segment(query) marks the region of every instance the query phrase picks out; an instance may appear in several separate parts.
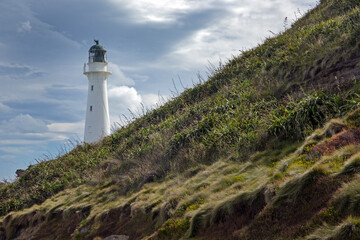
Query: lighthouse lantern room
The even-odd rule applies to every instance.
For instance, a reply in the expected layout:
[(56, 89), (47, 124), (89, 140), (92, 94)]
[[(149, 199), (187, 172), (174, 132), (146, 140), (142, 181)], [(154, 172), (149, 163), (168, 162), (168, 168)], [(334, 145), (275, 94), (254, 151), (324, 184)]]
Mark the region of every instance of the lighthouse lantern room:
[(84, 142), (91, 143), (97, 142), (107, 135), (110, 135), (110, 125), (108, 101), (107, 90), (107, 79), (111, 72), (109, 71), (106, 56), (106, 51), (104, 47), (100, 45), (98, 40), (94, 40), (95, 44), (89, 50), (89, 56), (88, 63), (84, 64), (84, 73), (88, 78), (88, 93), (86, 115), (84, 137)]

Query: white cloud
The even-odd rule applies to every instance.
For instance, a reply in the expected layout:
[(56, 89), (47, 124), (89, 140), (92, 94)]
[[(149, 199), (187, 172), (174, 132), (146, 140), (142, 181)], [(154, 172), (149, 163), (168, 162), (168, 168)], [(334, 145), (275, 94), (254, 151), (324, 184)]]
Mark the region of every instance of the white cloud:
[(79, 121), (81, 122), (65, 123), (52, 123), (47, 125), (49, 131), (59, 133), (57, 132), (63, 133), (82, 134), (83, 132), (84, 125), (84, 121)]
[(30, 25), (30, 21), (26, 21), (19, 24), (21, 25), (19, 26), (17, 31), (21, 33), (26, 32), (30, 32), (32, 28), (31, 23)]
[(163, 103), (159, 96), (151, 93), (140, 95), (134, 87), (120, 86), (122, 87), (114, 87), (109, 90), (109, 105), (110, 111), (111, 125), (113, 125), (113, 122), (118, 122), (121, 117), (126, 116), (130, 119), (134, 118), (133, 113), (137, 117), (141, 116), (143, 113), (156, 107)]
[(53, 123), (46, 125), (44, 121), (40, 119), (36, 119), (28, 114), (20, 114), (14, 118), (6, 121), (1, 122), (0, 127), (0, 151), (11, 153), (16, 153), (18, 147), (12, 148), (13, 145), (19, 146), (28, 145), (30, 144), (34, 146), (39, 145), (53, 141), (63, 142), (68, 139), (81, 137), (83, 133), (84, 121), (71, 123)]
[(121, 86), (119, 87), (110, 88), (108, 96), (109, 94), (110, 109), (110, 113), (112, 109), (113, 110), (117, 111), (130, 109), (131, 110), (137, 110), (143, 103), (144, 107), (149, 107), (154, 106), (160, 102), (159, 96), (157, 94), (149, 93), (141, 95), (137, 91), (134, 87)]
[[(239, 50), (250, 49), (270, 35), (269, 30), (276, 32), (283, 30), (283, 25), (284, 19), (289, 13), (293, 15), (295, 10), (296, 12), (300, 4), (295, 2), (278, 0), (269, 1), (249, 0), (240, 1), (226, 0), (212, 1), (213, 6), (225, 12), (219, 17), (214, 19), (202, 28), (195, 31), (186, 38), (174, 44), (171, 51), (152, 63), (148, 63), (147, 67), (154, 68), (163, 68), (164, 65), (171, 68), (179, 70), (183, 69), (188, 71), (203, 68), (209, 60), (212, 64), (220, 60), (224, 61), (230, 58), (234, 55), (239, 55)], [(312, 0), (308, 0), (301, 3), (300, 11), (303, 12), (309, 8), (309, 4), (315, 2)]]
[(0, 113), (7, 113), (11, 111), (11, 108), (7, 106), (0, 102)]
[(139, 24), (153, 23), (158, 24), (178, 22), (184, 15), (196, 12), (202, 12), (206, 10), (214, 9), (218, 11), (224, 10), (230, 12), (227, 14), (223, 14), (222, 18), (230, 13), (239, 15), (242, 17), (251, 17), (255, 13), (261, 13), (261, 15), (265, 17), (272, 14), (272, 12), (262, 10), (272, 8), (273, 12), (277, 12), (285, 10), (289, 12), (295, 11), (301, 4), (300, 8), (309, 8), (309, 5), (314, 3), (314, 0), (305, 0), (300, 3), (296, 0), (289, 1), (277, 0), (270, 1), (258, 0), (246, 0), (242, 1), (234, 0), (209, 0), (205, 1), (193, 0), (135, 0), (131, 1), (123, 0), (106, 0), (114, 6), (129, 13), (132, 21)]
[[(3, 146), (10, 145), (37, 145), (42, 143), (42, 140), (27, 139), (23, 136), (21, 137), (20, 135), (16, 134), (12, 134), (12, 136), (11, 137), (15, 139), (1, 139), (0, 137), (0, 145), (5, 145)], [(3, 137), (3, 133), (1, 136)], [(10, 135), (11, 133), (8, 134)], [(4, 136), (6, 137), (8, 136)], [(10, 138), (9, 136), (8, 137)]]
[(7, 154), (9, 155), (2, 155), (1, 154), (0, 159), (3, 160), (11, 162), (13, 161), (13, 159), (17, 158), (15, 157), (17, 156), (13, 155)]
[(12, 154), (27, 153), (31, 153), (32, 151), (27, 147), (12, 147), (6, 146), (8, 147), (0, 147), (0, 151), (2, 151), (6, 153)]
[(28, 114), (20, 114), (14, 118), (7, 121), (3, 121), (0, 127), (0, 131), (8, 133), (39, 133), (46, 132), (48, 129), (46, 125), (43, 120), (33, 118), (33, 117)]
[(147, 23), (171, 23), (175, 22), (184, 14), (200, 9), (204, 9), (210, 6), (213, 1), (211, 0), (206, 1), (190, 0), (138, 0), (134, 1), (118, 0), (107, 0), (115, 6), (121, 9), (125, 9), (133, 14), (132, 18), (133, 22), (140, 23), (140, 24)]
[(137, 74), (133, 74), (133, 79), (134, 77), (137, 81), (146, 82), (148, 79), (149, 81), (149, 76), (145, 75)]
[[(0, 17), (0, 29), (2, 30), (13, 31), (21, 34), (28, 33), (35, 34), (31, 36), (35, 36), (37, 33), (38, 40), (43, 39), (47, 40), (50, 42), (55, 43), (68, 44), (78, 48), (79, 48), (83, 45), (69, 37), (67, 33), (63, 31), (57, 31), (55, 27), (39, 19), (38, 14), (32, 10), (31, 1), (23, 0), (18, 0), (16, 1), (0, 1), (1, 16)], [(60, 8), (59, 11), (63, 11)]]
[[(8, 63), (4, 62), (0, 60), (0, 81), (4, 87), (0, 87), (0, 102), (22, 101), (26, 102), (31, 101), (38, 101), (43, 95), (45, 88), (52, 82), (44, 81), (45, 77), (48, 77), (48, 74), (40, 69), (26, 64)], [(0, 106), (0, 111), (4, 110), (4, 106)]]
[(110, 112), (115, 112), (119, 115), (123, 114), (127, 114), (129, 109), (134, 112), (140, 105), (142, 101), (142, 99), (141, 95), (137, 92), (135, 88), (131, 87), (123, 86), (119, 86), (121, 87), (115, 87), (110, 89), (109, 92), (109, 96)]
[(159, 96), (155, 94), (151, 94), (152, 93), (148, 94), (143, 94), (142, 97), (142, 102), (146, 108), (150, 108), (148, 109), (154, 108), (163, 103)]
[(67, 134), (63, 133), (56, 133), (48, 132), (45, 132), (41, 133), (26, 133), (24, 134), (25, 136), (30, 138), (39, 139), (43, 140), (43, 142), (48, 141), (61, 141), (69, 139), (69, 137)]
[(126, 76), (125, 75), (122, 71), (120, 67), (114, 63), (109, 63), (109, 68), (110, 68), (112, 72), (112, 76), (110, 76), (109, 81), (109, 86), (118, 85), (133, 85), (136, 83), (132, 79)]

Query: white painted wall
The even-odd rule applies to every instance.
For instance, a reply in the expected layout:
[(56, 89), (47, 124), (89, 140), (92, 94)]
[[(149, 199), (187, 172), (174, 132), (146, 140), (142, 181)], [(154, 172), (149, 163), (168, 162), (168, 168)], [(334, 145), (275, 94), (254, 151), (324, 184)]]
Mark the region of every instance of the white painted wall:
[(91, 143), (96, 142), (100, 140), (104, 137), (110, 135), (110, 123), (108, 102), (107, 87), (107, 77), (111, 74), (108, 70), (107, 63), (101, 62), (88, 62), (84, 67), (84, 73), (88, 78), (88, 94), (86, 115), (85, 126), (84, 138), (84, 142)]

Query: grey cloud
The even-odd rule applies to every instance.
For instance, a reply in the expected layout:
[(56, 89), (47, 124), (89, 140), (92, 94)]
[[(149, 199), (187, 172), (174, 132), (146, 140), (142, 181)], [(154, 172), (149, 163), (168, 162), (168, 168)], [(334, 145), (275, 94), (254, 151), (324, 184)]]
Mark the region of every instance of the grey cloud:
[(46, 73), (33, 67), (26, 65), (17, 64), (9, 63), (0, 63), (0, 75), (6, 76), (6, 75), (14, 77), (28, 77), (30, 78), (41, 77), (45, 75), (46, 75)]
[(27, 32), (31, 31), (32, 27), (30, 23), (30, 21), (24, 21), (26, 22), (22, 22), (18, 28), (18, 32)]
[(45, 88), (45, 91), (44, 96), (49, 99), (55, 100), (59, 100), (63, 103), (65, 103), (69, 101), (75, 101), (80, 102), (84, 101), (85, 98), (86, 100), (87, 86), (85, 80), (83, 86), (66, 85), (62, 84), (54, 84)]

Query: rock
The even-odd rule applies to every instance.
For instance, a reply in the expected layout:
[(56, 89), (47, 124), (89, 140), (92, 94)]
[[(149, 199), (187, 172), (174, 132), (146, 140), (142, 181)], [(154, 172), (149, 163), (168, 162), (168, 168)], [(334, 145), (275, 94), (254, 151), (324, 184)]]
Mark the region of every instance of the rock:
[(103, 239), (104, 240), (128, 240), (129, 238), (129, 236), (123, 235), (113, 235), (109, 236)]
[(16, 169), (16, 174), (18, 178), (19, 178), (25, 174), (25, 170), (19, 169), (17, 171)]
[(80, 230), (80, 234), (85, 234), (89, 232), (89, 228), (85, 226), (86, 227), (82, 227)]
[(151, 183), (155, 181), (156, 179), (161, 178), (161, 174), (159, 174), (155, 172), (151, 173), (150, 173), (146, 175), (141, 183), (139, 184), (138, 189), (141, 189), (143, 186), (144, 185), (147, 183)]
[(265, 200), (266, 204), (269, 204), (275, 196), (276, 195), (275, 190), (273, 187), (267, 187), (264, 193)]
[(325, 126), (324, 136), (328, 138), (331, 137), (336, 134), (340, 133), (342, 131), (346, 128), (345, 124), (341, 122), (336, 120), (333, 120)]

